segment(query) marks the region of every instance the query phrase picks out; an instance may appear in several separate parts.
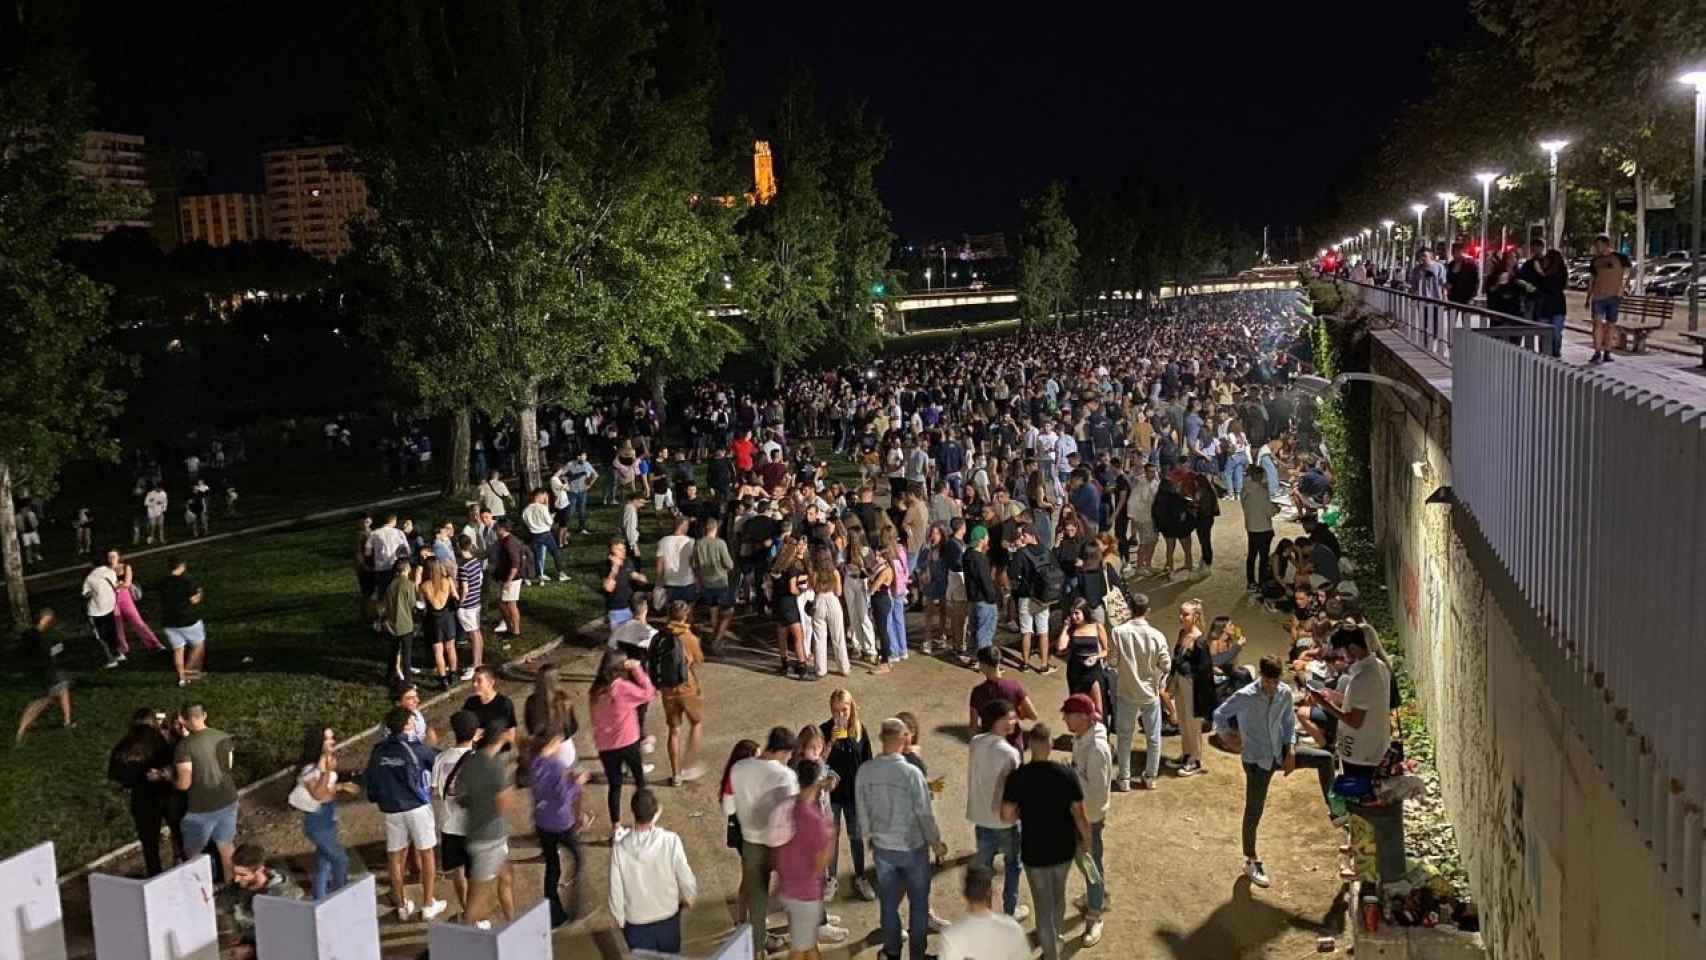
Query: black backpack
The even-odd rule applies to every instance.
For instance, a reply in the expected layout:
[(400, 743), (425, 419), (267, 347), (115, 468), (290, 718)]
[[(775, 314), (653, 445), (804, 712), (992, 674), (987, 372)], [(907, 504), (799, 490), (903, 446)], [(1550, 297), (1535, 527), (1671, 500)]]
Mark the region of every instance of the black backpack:
[(1031, 598), (1046, 603), (1058, 602), (1064, 594), (1065, 574), (1050, 550), (1038, 550), (1029, 554), (1031, 569), (1027, 586)]
[(684, 655), (678, 640), (672, 631), (665, 629), (657, 634), (652, 640), (649, 651), (647, 669), (654, 685), (660, 688), (670, 688), (680, 686), (687, 682), (687, 672)]

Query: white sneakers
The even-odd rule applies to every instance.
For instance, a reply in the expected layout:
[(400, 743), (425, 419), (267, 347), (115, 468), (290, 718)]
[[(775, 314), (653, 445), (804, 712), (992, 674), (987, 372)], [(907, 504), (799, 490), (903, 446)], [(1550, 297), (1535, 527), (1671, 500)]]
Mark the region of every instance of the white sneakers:
[(1089, 922), (1083, 937), (1083, 946), (1087, 948), (1096, 946), (1103, 937), (1104, 925), (1102, 919), (1098, 918)]
[(650, 755), (655, 751), (656, 739), (655, 735), (646, 735), (641, 742), (641, 752), (645, 755)]
[(1261, 860), (1253, 858), (1246, 858), (1244, 871), (1253, 885), (1263, 888), (1268, 888), (1271, 883), (1270, 879)]
[(508, 633), (509, 629), (507, 623), (501, 622), (494, 628), (494, 633)]
[(460, 675), (460, 679), (463, 681), (468, 681), (472, 679), (475, 671), (474, 667), (468, 667), (463, 670)]
[(407, 922), (415, 917), (416, 911), (416, 905), (413, 900), (404, 899), (402, 905), (396, 908), (397, 919), (401, 922)]
[(444, 913), (448, 905), (446, 901), (441, 899), (436, 899), (429, 904), (421, 908), (420, 913), (420, 918), (425, 921), (430, 921), (435, 919), (443, 913)]
[(817, 929), (818, 939), (821, 943), (838, 944), (845, 942), (851, 934), (848, 929), (827, 922)]

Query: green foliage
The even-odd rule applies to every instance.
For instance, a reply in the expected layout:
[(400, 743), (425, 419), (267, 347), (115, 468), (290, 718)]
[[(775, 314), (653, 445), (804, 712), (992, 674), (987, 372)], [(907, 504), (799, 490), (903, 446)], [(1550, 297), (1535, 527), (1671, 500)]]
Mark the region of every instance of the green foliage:
[(875, 175), (887, 153), (889, 141), (879, 122), (867, 114), (864, 103), (850, 103), (834, 127), (830, 157), (831, 204), (835, 221), (835, 263), (830, 340), (855, 362), (869, 356), (881, 341), (882, 332), (876, 322), (873, 307), (902, 293), (900, 275), (887, 269), (893, 238), (888, 212), (876, 188)]
[(1035, 329), (1053, 319), (1058, 329), (1061, 322), (1061, 311), (1074, 286), (1078, 256), (1076, 228), (1066, 212), (1064, 184), (1054, 180), (1040, 196), (1025, 203), (1025, 227), (1022, 235), (1016, 289), (1021, 318), (1027, 329)]
[[(1352, 383), (1345, 391), (1330, 391), (1320, 398), (1316, 419), (1334, 468), (1335, 480), (1344, 504), (1342, 525), (1361, 530), (1371, 529), (1373, 522), (1372, 486), (1368, 464), (1371, 435), (1370, 397), (1367, 383)], [(1329, 380), (1347, 369), (1366, 369), (1366, 363), (1349, 363), (1347, 349), (1359, 322), (1346, 317), (1320, 317), (1312, 329), (1316, 373)]]

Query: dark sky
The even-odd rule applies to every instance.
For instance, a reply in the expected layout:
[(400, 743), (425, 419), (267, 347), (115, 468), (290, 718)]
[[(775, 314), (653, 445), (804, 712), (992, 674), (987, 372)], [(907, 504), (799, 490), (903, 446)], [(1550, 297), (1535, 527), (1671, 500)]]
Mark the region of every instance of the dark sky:
[[(898, 232), (911, 239), (1012, 228), (1022, 199), (1058, 176), (1074, 190), (1115, 186), (1138, 170), (1201, 197), (1207, 210), (1247, 228), (1309, 221), (1333, 195), (1333, 181), (1367, 158), (1403, 101), (1426, 93), (1428, 48), (1461, 38), (1471, 20), (1466, 9), (1378, 4), (1349, 8), (1323, 4), (1108, 4), (947, 5), (935, 4), (760, 4), (716, 2), (726, 83), (722, 117), (749, 114), (760, 129), (792, 65), (809, 68), (826, 105), (863, 96), (894, 140), (879, 183)], [(89, 49), (105, 125), (208, 152), (219, 184), (259, 180), (255, 153), (271, 139), (307, 133), (337, 136), (347, 120), (352, 72), (345, 41), (359, 0), (301, 0), (288, 4), (177, 0), (169, 4), (91, 4)]]

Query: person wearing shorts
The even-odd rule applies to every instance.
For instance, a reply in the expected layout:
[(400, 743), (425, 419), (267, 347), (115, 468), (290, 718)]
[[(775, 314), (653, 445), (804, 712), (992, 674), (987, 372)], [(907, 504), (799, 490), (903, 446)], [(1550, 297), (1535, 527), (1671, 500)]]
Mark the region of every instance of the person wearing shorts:
[(829, 819), (823, 812), (819, 796), (833, 784), (821, 762), (807, 759), (795, 767), (800, 789), (792, 808), (793, 836), (775, 852), (775, 868), (780, 877), (779, 893), (788, 921), (791, 957), (817, 955), (820, 928), (824, 923), (824, 896), (827, 867), (835, 837)]
[(205, 626), (198, 609), (204, 598), (203, 588), (187, 574), (187, 562), (175, 556), (167, 560), (170, 574), (158, 589), (162, 599), (164, 632), (171, 650), (180, 688), (200, 679), (205, 658)]
[(720, 521), (714, 516), (704, 518), (702, 534), (693, 544), (692, 566), (700, 582), (700, 599), (710, 610), (711, 631), (710, 648), (713, 653), (717, 652), (727, 637), (733, 617), (736, 597), (735, 583), (730, 578), (736, 566), (727, 543), (719, 535)]
[(485, 576), (484, 562), (476, 556), (473, 538), (465, 534), (458, 537), (458, 580), (460, 599), (456, 612), (457, 626), (470, 644), (471, 660), (460, 676), (463, 681), (472, 679), (475, 671), (483, 662), (483, 635), (481, 625), (481, 613)]
[(468, 859), (467, 870), (469, 891), (464, 910), (464, 921), (475, 924), (490, 917), (495, 906), (506, 922), (514, 919), (513, 874), (509, 863), (508, 830), (503, 814), (515, 803), (514, 792), (496, 755), (504, 748), (511, 726), (507, 720), (495, 717), (485, 723), (481, 739), (475, 750), (466, 757), (459, 775), (460, 793), (465, 812), (464, 829)]
[(408, 921), (416, 915), (416, 904), (405, 895), (404, 865), (411, 846), (418, 851), (423, 902), (418, 915), (429, 922), (445, 910), (447, 902), (434, 898), (437, 875), (436, 852), (437, 841), (436, 824), (431, 804), (430, 775), (437, 753), (414, 733), (415, 717), (407, 707), (395, 706), (386, 714), (385, 725), (388, 735), (372, 748), (364, 780), (367, 794), (383, 814), (391, 897), (399, 920)]
[(205, 708), (199, 704), (190, 704), (182, 709), (179, 718), (187, 734), (174, 747), (175, 787), (186, 793), (187, 809), (181, 825), (185, 856), (198, 856), (210, 842), (216, 846), (223, 879), (231, 879), (237, 815), (237, 791), (232, 773), (233, 745), (230, 735), (208, 726)]
[[(673, 655), (684, 683), (659, 687), (668, 729), (667, 750), (671, 766), (670, 786), (678, 787), (685, 781), (695, 781), (704, 774), (698, 760), (702, 739), (704, 707), (696, 669), (704, 660), (700, 643), (692, 629), (692, 606), (678, 600), (670, 605), (665, 629), (673, 643)], [(683, 741), (683, 726), (686, 730), (685, 745)]]
[(1612, 349), (1617, 337), (1615, 328), (1630, 262), (1627, 257), (1613, 249), (1609, 236), (1602, 234), (1595, 239), (1587, 303), (1592, 321), (1594, 351), (1589, 362), (1612, 361)]
[(467, 903), (467, 870), (469, 859), (465, 838), (465, 809), (462, 803), (458, 784), (461, 764), (472, 751), (480, 732), (479, 718), (471, 711), (460, 710), (449, 717), (455, 745), (439, 754), (432, 767), (431, 790), (434, 815), (441, 833), (438, 858), (441, 869), (450, 878), (460, 903)]
[(494, 631), (498, 633), (511, 633), (516, 640), (521, 638), (521, 626), (519, 608), (525, 553), (518, 539), (512, 534), (508, 522), (500, 520), (497, 525), (497, 538), (491, 550), (492, 574), (494, 580), (499, 584), (501, 621)]

